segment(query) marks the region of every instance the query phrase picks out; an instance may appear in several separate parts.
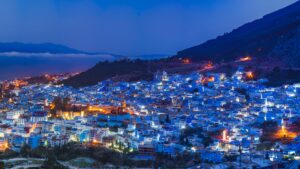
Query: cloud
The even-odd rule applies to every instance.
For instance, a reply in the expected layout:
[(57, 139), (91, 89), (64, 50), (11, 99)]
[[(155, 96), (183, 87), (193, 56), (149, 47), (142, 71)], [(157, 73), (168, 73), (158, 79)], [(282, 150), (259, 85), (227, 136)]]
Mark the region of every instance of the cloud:
[(65, 58), (86, 58), (88, 59), (93, 58), (97, 58), (105, 60), (113, 60), (117, 59), (117, 57), (113, 55), (107, 54), (95, 54), (91, 55), (85, 54), (62, 54), (44, 53), (31, 53), (13, 52), (2, 52), (4, 53), (0, 53), (0, 56), (11, 57), (29, 57), (27, 58), (34, 57), (38, 57), (53, 58), (57, 57), (60, 58), (64, 57)]

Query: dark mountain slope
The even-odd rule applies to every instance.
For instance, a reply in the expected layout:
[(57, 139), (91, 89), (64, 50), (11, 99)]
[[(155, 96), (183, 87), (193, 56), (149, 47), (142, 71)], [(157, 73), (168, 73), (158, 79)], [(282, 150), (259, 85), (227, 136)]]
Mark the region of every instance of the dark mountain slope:
[(105, 80), (112, 77), (120, 79), (127, 81), (142, 80), (147, 80), (152, 78), (152, 74), (147, 73), (150, 71), (149, 67), (148, 62), (139, 60), (134, 61), (126, 60), (127, 59), (113, 62), (100, 62), (90, 69), (85, 72), (81, 73), (62, 82), (63, 83), (67, 85), (70, 85), (74, 87), (79, 87), (83, 86), (94, 85), (101, 81)]
[[(89, 70), (71, 78), (63, 82), (63, 83), (77, 87), (95, 84), (100, 81), (118, 76), (120, 80), (145, 80), (158, 70), (164, 70), (171, 73), (183, 73), (188, 71), (203, 70), (206, 66), (207, 61), (219, 62), (219, 64), (214, 64), (214, 71), (219, 71), (224, 69), (224, 65), (228, 71), (236, 71), (236, 69), (241, 63), (236, 63), (233, 61), (246, 55), (250, 55), (255, 58), (249, 63), (243, 63), (249, 65), (244, 65), (258, 72), (262, 72), (259, 77), (265, 77), (270, 79), (270, 85), (278, 85), (299, 82), (300, 80), (300, 1), (299, 1), (287, 7), (265, 16), (261, 19), (248, 23), (233, 31), (217, 38), (206, 42), (200, 45), (181, 51), (174, 57), (157, 61), (142, 62), (138, 63), (128, 61), (124, 62), (100, 63)], [(192, 62), (184, 63), (185, 58), (191, 58)], [(278, 66), (282, 68), (273, 69)]]
[(122, 59), (124, 60), (120, 60), (111, 62), (100, 62), (90, 69), (61, 82), (63, 84), (75, 87), (80, 87), (85, 86), (94, 85), (101, 81), (108, 79), (115, 81), (132, 81), (149, 80), (153, 80), (154, 74), (158, 71), (166, 71), (171, 74), (176, 73), (182, 73), (189, 72), (193, 71), (198, 68), (198, 64), (191, 64), (187, 65), (179, 61), (171, 61), (168, 59), (150, 60), (152, 61), (144, 60), (135, 59), (137, 60)]
[[(179, 52), (176, 57), (187, 57), (192, 58), (193, 61), (201, 61), (206, 60), (219, 61), (230, 61), (242, 56), (247, 55), (252, 55), (255, 57), (262, 59), (266, 59), (269, 57), (274, 57), (271, 59), (281, 59), (282, 55), (280, 56), (274, 55), (282, 52), (274, 52), (275, 47), (278, 51), (281, 47), (278, 45), (282, 45), (282, 39), (285, 39), (285, 43), (289, 43), (290, 38), (296, 39), (300, 38), (299, 34), (300, 30), (299, 28), (300, 22), (300, 1), (299, 1), (287, 7), (275, 12), (265, 16), (261, 19), (255, 21), (244, 25), (239, 28), (234, 30), (230, 33), (225, 34), (222, 36), (220, 36), (213, 40), (210, 40), (198, 46), (183, 50)], [(298, 52), (293, 54), (293, 57), (300, 57)], [(287, 64), (296, 64), (293, 62), (287, 62)], [(299, 67), (300, 63), (297, 63)]]

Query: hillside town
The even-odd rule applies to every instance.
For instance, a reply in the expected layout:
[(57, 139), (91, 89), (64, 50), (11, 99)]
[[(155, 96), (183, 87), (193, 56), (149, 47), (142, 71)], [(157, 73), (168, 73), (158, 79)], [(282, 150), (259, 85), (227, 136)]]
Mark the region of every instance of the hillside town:
[(102, 147), (123, 153), (134, 153), (131, 158), (137, 161), (152, 161), (156, 159), (157, 153), (167, 155), (170, 159), (174, 159), (181, 155), (188, 154), (195, 155), (185, 167), (204, 168), (253, 168), (278, 168), (298, 164), (300, 148), (300, 139), (299, 135), (300, 123), (300, 85), (298, 84), (274, 88), (263, 86), (266, 79), (252, 80), (254, 75), (240, 67), (236, 73), (229, 77), (221, 73), (210, 73), (202, 74), (195, 72), (184, 75), (169, 75), (165, 72), (158, 72), (153, 81), (123, 82), (103, 81), (93, 86), (77, 88), (54, 84), (26, 84), (21, 87), (9, 90), (9, 95), (3, 97), (0, 103), (1, 114), (0, 135), (0, 152), (9, 151), (20, 152), (25, 145), (33, 149), (40, 147), (60, 147), (70, 143), (76, 143), (87, 146)]

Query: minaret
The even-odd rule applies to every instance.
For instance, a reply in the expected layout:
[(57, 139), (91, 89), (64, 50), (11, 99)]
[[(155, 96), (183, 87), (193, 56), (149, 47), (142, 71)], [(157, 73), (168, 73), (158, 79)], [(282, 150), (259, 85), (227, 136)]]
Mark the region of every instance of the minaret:
[(128, 107), (127, 106), (125, 99), (122, 103), (122, 107), (123, 109)]
[(227, 130), (225, 128), (222, 133), (222, 140), (225, 141), (227, 140)]
[(167, 72), (163, 71), (162, 77), (162, 81), (168, 81), (169, 79)]
[(48, 99), (45, 99), (44, 102), (44, 104), (46, 107), (49, 106)]
[(285, 130), (285, 122), (283, 118), (281, 120), (281, 126), (282, 130)]
[(265, 102), (265, 107), (269, 106), (268, 105), (268, 99), (266, 97)]

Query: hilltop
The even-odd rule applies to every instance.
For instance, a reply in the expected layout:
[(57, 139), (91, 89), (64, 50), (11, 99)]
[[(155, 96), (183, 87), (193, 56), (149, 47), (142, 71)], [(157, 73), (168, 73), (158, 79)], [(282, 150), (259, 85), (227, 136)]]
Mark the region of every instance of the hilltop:
[[(282, 9), (267, 15), (262, 18), (246, 24), (230, 32), (211, 40), (197, 46), (186, 49), (178, 52), (177, 55), (166, 59), (162, 59), (154, 61), (146, 61), (136, 64), (129, 62), (125, 62), (99, 63), (94, 67), (87, 71), (73, 77), (63, 82), (63, 83), (77, 87), (96, 84), (97, 82), (111, 78), (121, 80), (143, 80), (148, 79), (157, 71), (165, 70), (169, 73), (184, 73), (188, 71), (203, 70), (204, 73), (211, 71), (215, 72), (222, 71), (229, 74), (237, 70), (237, 67), (241, 65), (247, 67), (247, 70), (252, 70), (258, 78), (266, 78), (270, 79), (269, 85), (276, 86), (298, 82), (300, 81), (300, 1)], [(251, 58), (250, 62), (244, 63), (236, 62), (237, 59), (247, 56)], [(214, 65), (206, 69), (207, 62), (212, 62)], [(135, 77), (133, 78), (122, 78), (124, 77)]]

